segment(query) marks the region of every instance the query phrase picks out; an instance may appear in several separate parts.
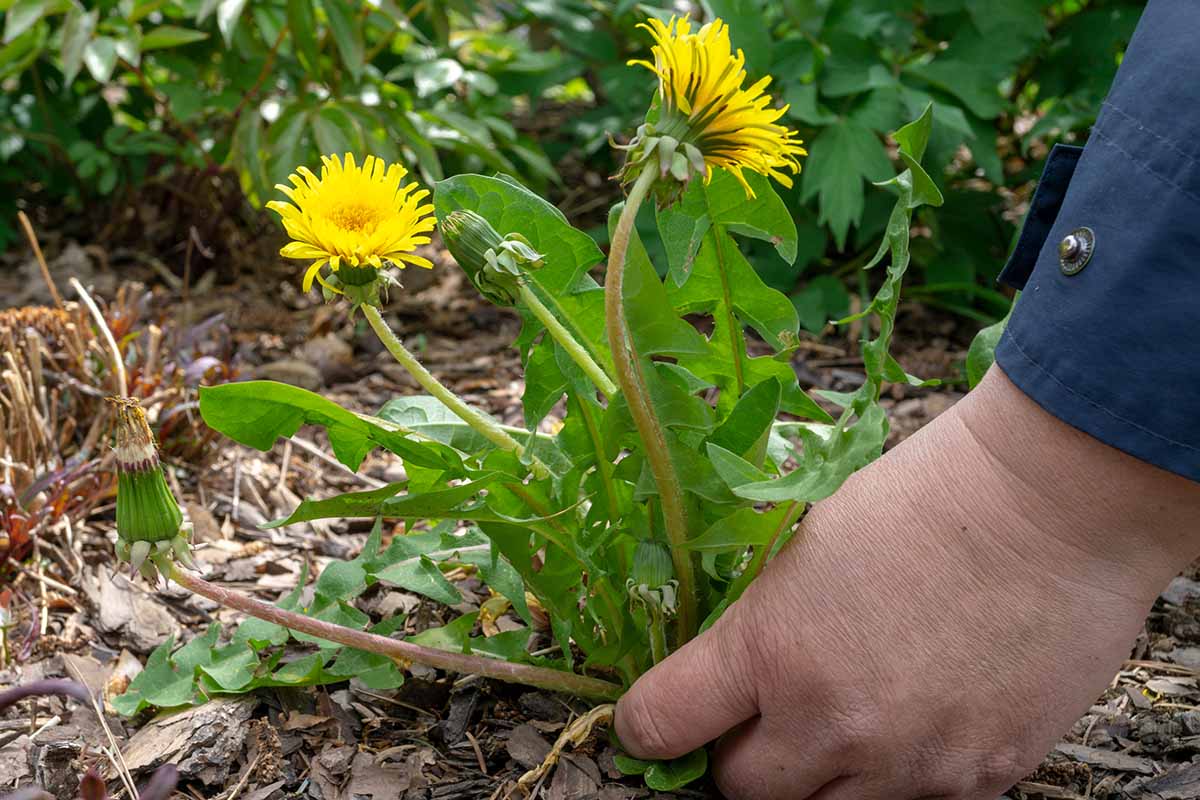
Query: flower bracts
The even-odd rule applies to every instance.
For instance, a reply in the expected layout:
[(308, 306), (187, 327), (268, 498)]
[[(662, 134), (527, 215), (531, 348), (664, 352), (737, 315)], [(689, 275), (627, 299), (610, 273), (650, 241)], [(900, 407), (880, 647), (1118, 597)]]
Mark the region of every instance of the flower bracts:
[(115, 454), (118, 478), (117, 519), (117, 555), (150, 580), (156, 580), (158, 573), (169, 574), (171, 559), (177, 557), (186, 564), (192, 563), (187, 539), (183, 530), (183, 516), (173, 494), (165, 481), (155, 441), (142, 408), (134, 398), (109, 398), (109, 402), (116, 406)]

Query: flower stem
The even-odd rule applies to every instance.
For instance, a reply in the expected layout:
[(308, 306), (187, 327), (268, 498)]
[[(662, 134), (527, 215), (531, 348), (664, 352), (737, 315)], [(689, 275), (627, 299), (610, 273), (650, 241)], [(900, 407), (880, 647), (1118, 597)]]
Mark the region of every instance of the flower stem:
[(668, 656), (668, 649), (665, 631), (665, 621), (662, 613), (650, 613), (649, 631), (648, 629), (653, 664), (658, 664)]
[(804, 516), (808, 507), (805, 502), (795, 501), (791, 503), (768, 543), (763, 548), (757, 548), (750, 563), (742, 574), (735, 582), (728, 595), (731, 599), (737, 599), (745, 590), (761, 573), (782, 535), (789, 530)]
[(469, 406), (428, 371), (407, 349), (386, 323), (376, 306), (365, 303), (360, 306), (370, 325), (382, 343), (395, 360), (409, 372), (423, 388), (440, 401), (470, 426), (501, 449), (512, 452), (520, 456), (524, 454), (524, 447), (504, 430), (499, 423)]
[(610, 399), (617, 393), (618, 388), (600, 366), (527, 285), (521, 285), (519, 295), (520, 301), (525, 304), (534, 315), (547, 329), (550, 334), (579, 366), (602, 393)]
[(622, 687), (611, 682), (570, 672), (507, 662), (492, 658), (436, 649), (311, 618), (299, 613), (285, 610), (242, 593), (214, 585), (194, 574), (173, 566), (170, 578), (189, 591), (225, 606), (296, 631), (349, 647), (389, 657), (403, 665), (415, 663), (451, 672), (476, 675), (553, 691), (560, 691), (595, 700), (615, 701), (623, 692)]
[(745, 348), (742, 338), (741, 328), (735, 315), (728, 268), (724, 251), (726, 236), (724, 226), (714, 226), (714, 244), (723, 296), (723, 303), (726, 313), (726, 323), (730, 340), (730, 348), (739, 397), (745, 392), (745, 382), (743, 362), (745, 356)]
[(652, 158), (645, 165), (629, 193), (612, 238), (605, 284), (606, 329), (619, 383), (644, 446), (645, 455), (657, 485), (679, 593), (679, 643), (689, 640), (697, 631), (697, 601), (694, 568), (690, 552), (686, 549), (688, 529), (681, 485), (669, 452), (664, 430), (652, 406), (638, 355), (630, 338), (624, 310), (623, 285), (626, 256), (638, 210), (658, 173), (657, 163)]

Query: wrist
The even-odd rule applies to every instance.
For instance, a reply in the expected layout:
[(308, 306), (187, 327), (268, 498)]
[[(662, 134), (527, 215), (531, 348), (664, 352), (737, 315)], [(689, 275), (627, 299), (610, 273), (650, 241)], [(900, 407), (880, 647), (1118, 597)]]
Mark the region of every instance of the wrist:
[(1075, 552), (1077, 556), (1093, 559), (1121, 572), (1141, 576), (1156, 590), (1200, 553), (1193, 527), (1200, 512), (1200, 485), (1139, 460), (1071, 427), (1047, 412), (1010, 382), (1000, 369), (994, 366), (980, 385), (953, 413), (961, 432), (985, 464), (997, 503), (1012, 504), (1027, 527)]

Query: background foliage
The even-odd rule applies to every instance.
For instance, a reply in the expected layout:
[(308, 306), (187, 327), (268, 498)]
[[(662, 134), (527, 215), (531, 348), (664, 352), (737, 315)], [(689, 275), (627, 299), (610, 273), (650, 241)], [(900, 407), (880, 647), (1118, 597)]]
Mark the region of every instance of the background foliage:
[[(457, 172), (507, 172), (554, 197), (569, 215), (605, 239), (603, 209), (615, 190), (611, 183), (589, 188), (578, 179), (586, 172), (607, 176), (616, 170), (606, 136), (628, 134), (644, 113), (646, 73), (625, 66), (626, 59), (648, 53), (648, 37), (635, 26), (647, 14), (669, 15), (670, 10), (628, 0), (535, 0), (521, 3), (423, 2), (416, 0), (0, 0), (4, 14), (0, 58), (0, 246), (13, 241), (13, 208), (21, 202), (71, 210), (117, 209), (151, 186), (185, 186), (215, 174), (235, 175), (248, 204), (256, 208), (296, 164), (316, 162), (317, 154), (353, 150), (405, 161), (428, 183)], [(926, 156), (930, 173), (946, 195), (945, 208), (920, 213), (913, 257), (919, 271), (911, 295), (989, 322), (1004, 315), (1009, 301), (991, 288), (1050, 141), (1078, 138), (1092, 122), (1144, 3), (1126, 0), (705, 0), (693, 13), (726, 18), (754, 76), (773, 74), (775, 95), (790, 105), (786, 120), (801, 130), (812, 152), (804, 176), (784, 199), (799, 228), (797, 266), (781, 266), (766, 243), (748, 243), (746, 254), (768, 283), (792, 294), (802, 325), (813, 331), (849, 310), (851, 295), (843, 281), (869, 258), (888, 218), (890, 198), (867, 192), (867, 182), (894, 174), (884, 135), (935, 101), (938, 121)]]

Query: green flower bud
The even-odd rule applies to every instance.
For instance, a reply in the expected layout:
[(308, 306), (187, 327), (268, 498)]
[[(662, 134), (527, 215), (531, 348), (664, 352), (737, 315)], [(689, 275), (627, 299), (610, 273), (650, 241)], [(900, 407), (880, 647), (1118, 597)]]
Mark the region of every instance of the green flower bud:
[(641, 540), (635, 550), (631, 573), (631, 578), (635, 584), (656, 588), (668, 583), (673, 577), (673, 565), (671, 555), (666, 545), (659, 542), (648, 540)]
[(117, 516), (117, 555), (150, 580), (155, 580), (159, 570), (169, 574), (170, 563), (175, 557), (186, 564), (192, 563), (187, 539), (182, 530), (183, 517), (176, 499), (165, 481), (155, 442), (144, 413), (137, 400), (130, 398), (108, 398), (117, 409), (115, 447), (118, 479)]
[(441, 223), (441, 232), (447, 248), (479, 291), (492, 302), (504, 306), (516, 305), (525, 269), (541, 267), (545, 258), (533, 248), (527, 240), (514, 232), (502, 237), (485, 218), (468, 209), (451, 212)]
[(670, 551), (664, 543), (644, 540), (639, 542), (635, 551), (630, 577), (627, 581), (626, 588), (633, 605), (642, 607), (655, 618), (672, 617), (677, 609), (677, 581), (673, 580), (674, 571)]

